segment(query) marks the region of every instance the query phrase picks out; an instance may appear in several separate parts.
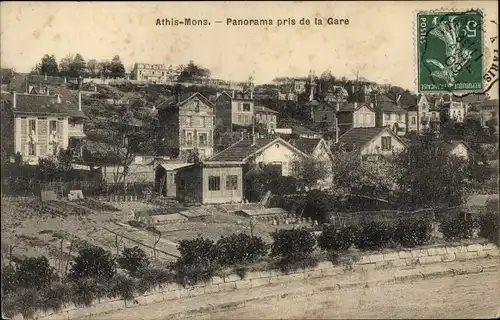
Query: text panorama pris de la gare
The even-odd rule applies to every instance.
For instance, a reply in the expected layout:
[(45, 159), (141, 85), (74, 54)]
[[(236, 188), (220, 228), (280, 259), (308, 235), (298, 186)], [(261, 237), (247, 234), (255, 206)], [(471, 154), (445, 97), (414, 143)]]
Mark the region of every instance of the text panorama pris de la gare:
[(252, 19), (227, 18), (219, 20), (214, 20), (191, 18), (156, 18), (156, 26), (208, 26), (220, 24), (220, 25), (233, 26), (275, 26), (279, 27), (283, 26), (316, 25), (320, 26), (323, 25), (349, 25), (349, 18), (332, 17), (320, 18), (314, 17), (316, 18), (293, 18), (271, 19), (268, 18)]

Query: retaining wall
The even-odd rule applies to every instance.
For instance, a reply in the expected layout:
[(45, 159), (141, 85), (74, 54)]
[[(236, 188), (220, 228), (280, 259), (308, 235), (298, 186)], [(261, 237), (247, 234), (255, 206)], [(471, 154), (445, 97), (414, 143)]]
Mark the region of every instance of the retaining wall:
[[(37, 313), (38, 319), (75, 319), (89, 315), (105, 313), (141, 305), (145, 305), (213, 293), (252, 288), (279, 283), (284, 283), (311, 278), (340, 276), (346, 273), (346, 266), (334, 265), (330, 262), (321, 262), (317, 267), (285, 274), (277, 270), (248, 272), (244, 279), (232, 274), (223, 278), (215, 277), (209, 282), (187, 287), (172, 283), (160, 286), (141, 296), (136, 297), (135, 301), (125, 301), (121, 299), (102, 299), (89, 307), (78, 308), (71, 304), (59, 312), (48, 311)], [(413, 266), (419, 264), (428, 264), (479, 259), (489, 257), (498, 257), (500, 253), (498, 247), (493, 244), (471, 244), (455, 246), (431, 246), (395, 251), (367, 254), (360, 256), (359, 260), (353, 262), (350, 266), (354, 271), (361, 270), (370, 270)]]

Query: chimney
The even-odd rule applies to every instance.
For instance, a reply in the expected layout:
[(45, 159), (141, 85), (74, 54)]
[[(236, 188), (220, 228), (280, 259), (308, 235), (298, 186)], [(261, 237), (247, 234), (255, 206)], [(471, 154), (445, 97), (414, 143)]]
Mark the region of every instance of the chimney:
[(374, 106), (373, 102), (370, 102), (370, 106), (373, 110)]
[(17, 93), (16, 91), (12, 91), (12, 97), (13, 97), (12, 99), (13, 109), (16, 109), (17, 105)]
[(340, 106), (340, 104), (337, 100), (336, 105), (336, 112), (339, 112)]
[(48, 79), (48, 77), (46, 73), (45, 74), (45, 81), (49, 80)]
[(232, 92), (232, 97), (234, 100), (235, 96), (235, 89), (233, 89)]
[(354, 108), (355, 110), (359, 107), (358, 106), (357, 102), (354, 102)]
[(79, 111), (82, 111), (82, 102), (81, 91), (79, 91), (78, 94), (78, 107)]
[(50, 91), (47, 87), (46, 91), (46, 95), (49, 96), (50, 95)]

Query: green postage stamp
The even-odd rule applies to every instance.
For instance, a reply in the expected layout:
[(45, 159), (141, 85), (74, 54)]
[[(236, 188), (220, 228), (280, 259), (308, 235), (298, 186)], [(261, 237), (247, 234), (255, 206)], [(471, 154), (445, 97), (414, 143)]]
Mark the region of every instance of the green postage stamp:
[(483, 30), (483, 16), (479, 9), (459, 12), (417, 12), (417, 46), (418, 92), (460, 92), (464, 93), (481, 92), (483, 88), (483, 75), (484, 71), (483, 64), (484, 57)]

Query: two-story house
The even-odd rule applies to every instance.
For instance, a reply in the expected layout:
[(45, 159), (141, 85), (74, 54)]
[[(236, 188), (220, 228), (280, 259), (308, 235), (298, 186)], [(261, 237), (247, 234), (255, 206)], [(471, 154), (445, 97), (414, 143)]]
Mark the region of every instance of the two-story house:
[(230, 93), (224, 92), (215, 99), (215, 118), (216, 126), (221, 129), (222, 132), (232, 132), (251, 127), (253, 123), (255, 113), (254, 106), (253, 91), (241, 92), (234, 90)]
[(359, 103), (355, 102), (353, 103), (345, 103), (340, 106), (337, 115), (338, 120), (339, 132), (341, 135), (351, 128), (366, 127), (375, 127), (375, 111), (372, 104)]
[(376, 95), (374, 98), (374, 106), (376, 114), (376, 127), (385, 127), (389, 128), (394, 131), (397, 135), (402, 136), (406, 134), (406, 111), (394, 101), (388, 97), (384, 95)]
[(155, 107), (158, 111), (159, 123), (168, 147), (168, 152), (171, 157), (185, 159), (196, 149), (201, 159), (207, 159), (213, 156), (214, 105), (209, 100), (200, 93), (187, 93), (174, 96), (168, 98)]
[(313, 100), (307, 104), (309, 106), (311, 114), (311, 118), (314, 124), (322, 124), (330, 126), (334, 126), (337, 107), (338, 105), (340, 108), (340, 102), (329, 103), (322, 101)]
[(466, 114), (471, 105), (471, 99), (466, 97), (463, 98), (454, 96), (449, 94), (445, 94), (437, 101), (437, 105), (440, 107), (442, 119), (443, 121), (450, 119), (457, 123), (463, 123)]
[(133, 80), (150, 81), (156, 83), (163, 83), (167, 81), (172, 75), (172, 70), (168, 68), (163, 64), (135, 63), (133, 68), (132, 75)]
[(266, 129), (268, 133), (272, 130), (276, 129), (277, 125), (277, 119), (279, 112), (263, 106), (256, 106), (254, 107), (255, 111), (255, 120), (257, 124), (262, 124)]
[(34, 95), (12, 92), (2, 98), (2, 108), (5, 108), (5, 115), (12, 119), (10, 128), (2, 128), (5, 130), (12, 130), (14, 140), (12, 153), (19, 153), (25, 162), (31, 164), (37, 164), (39, 159), (52, 156), (57, 156), (60, 150), (71, 148), (78, 153), (81, 153), (81, 148), (80, 139), (84, 138), (83, 121), (87, 118), (82, 111), (81, 92), (78, 96), (78, 103), (70, 100), (63, 100), (61, 95), (52, 96), (50, 95)]
[(417, 130), (416, 131), (420, 134), (428, 132), (439, 132), (441, 119), (440, 114), (440, 110), (437, 104), (437, 102), (433, 97), (424, 95), (419, 95), (417, 98), (417, 114), (417, 118), (416, 122), (417, 126)]

